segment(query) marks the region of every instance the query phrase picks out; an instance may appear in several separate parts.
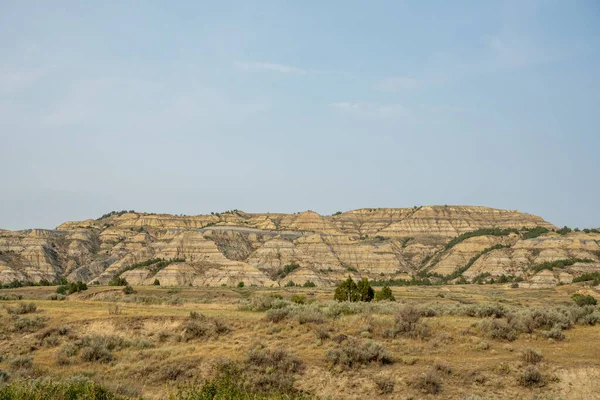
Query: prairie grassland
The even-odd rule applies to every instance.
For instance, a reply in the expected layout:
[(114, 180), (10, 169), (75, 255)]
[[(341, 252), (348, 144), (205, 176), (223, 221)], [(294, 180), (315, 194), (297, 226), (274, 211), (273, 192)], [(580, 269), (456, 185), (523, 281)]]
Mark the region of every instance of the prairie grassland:
[(332, 288), (290, 288), (264, 289), (135, 287), (136, 294), (124, 295), (119, 287), (94, 287), (61, 300), (46, 300), (56, 289), (52, 287), (34, 287), (4, 290), (0, 323), (0, 385), (16, 385), (22, 381), (38, 382), (85, 381), (100, 385), (117, 398), (212, 398), (215, 392), (203, 382), (215, 382), (216, 376), (231, 378), (235, 387), (222, 398), (254, 397), (362, 399), (366, 396), (394, 399), (446, 398), (451, 399), (585, 399), (600, 398), (600, 311), (595, 307), (576, 307), (569, 295), (583, 288), (569, 285), (540, 291), (489, 285), (465, 285), (461, 286), (393, 288), (396, 303), (335, 303)]

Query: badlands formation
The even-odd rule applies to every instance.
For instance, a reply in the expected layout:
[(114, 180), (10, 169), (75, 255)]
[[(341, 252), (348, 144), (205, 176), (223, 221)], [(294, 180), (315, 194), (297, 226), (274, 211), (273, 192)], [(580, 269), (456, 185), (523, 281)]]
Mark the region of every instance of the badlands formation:
[[(0, 231), (0, 283), (7, 284), (14, 281), (55, 281), (63, 277), (69, 280), (105, 284), (119, 274), (133, 285), (151, 285), (157, 280), (164, 286), (209, 286), (234, 285), (283, 286), (291, 281), (300, 285), (310, 280), (318, 286), (332, 286), (349, 275), (355, 278), (366, 277), (377, 281), (429, 278), (432, 283), (444, 278), (446, 283), (478, 281), (482, 283), (505, 275), (527, 287), (541, 287), (570, 282), (579, 275), (600, 270), (600, 230), (564, 232), (539, 217), (514, 211), (470, 206), (427, 206), (401, 209), (382, 208), (354, 210), (325, 217), (311, 211), (294, 214), (253, 214), (235, 210), (217, 214), (190, 216), (128, 212), (111, 213), (99, 219), (65, 223), (53, 230)], [(569, 259), (571, 265), (549, 269), (536, 268), (540, 263)], [(152, 263), (153, 259), (162, 259), (170, 262)]]

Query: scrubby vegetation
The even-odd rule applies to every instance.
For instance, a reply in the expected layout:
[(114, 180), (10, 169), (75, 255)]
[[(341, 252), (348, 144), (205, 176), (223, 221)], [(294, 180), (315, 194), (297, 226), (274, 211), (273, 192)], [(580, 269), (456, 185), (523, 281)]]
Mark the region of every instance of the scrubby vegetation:
[(375, 301), (396, 301), (394, 296), (389, 286), (385, 285), (383, 288), (375, 293)]
[(368, 364), (370, 363), (389, 364), (393, 363), (393, 359), (388, 353), (384, 346), (379, 343), (369, 340), (359, 343), (349, 342), (338, 347), (331, 349), (326, 352), (326, 357), (333, 365), (337, 366), (350, 368), (355, 366)]
[(109, 286), (127, 286), (128, 284), (127, 280), (126, 279), (119, 276), (116, 276), (112, 278), (108, 283)]
[(135, 213), (135, 211), (133, 210), (123, 210), (119, 211), (112, 211), (108, 213), (104, 214), (96, 220), (100, 220), (115, 216), (119, 216), (123, 215), (127, 213)]
[(591, 281), (592, 286), (596, 286), (600, 284), (600, 272), (595, 272), (591, 273), (585, 273), (577, 277), (573, 278), (573, 283), (582, 282), (586, 282)]
[[(81, 371), (98, 382), (86, 381), (85, 385), (103, 388), (109, 398), (154, 398), (189, 399), (242, 398), (254, 399), (370, 396), (461, 399), (493, 396), (499, 386), (509, 398), (530, 398), (532, 390), (564, 396), (559, 382), (561, 371), (594, 364), (600, 353), (591, 345), (600, 325), (600, 310), (588, 300), (580, 305), (569, 299), (577, 286), (542, 291), (512, 290), (507, 287), (448, 286), (442, 287), (380, 288), (371, 302), (360, 300), (360, 282), (354, 282), (353, 301), (332, 299), (332, 288), (280, 288), (163, 288), (156, 286), (136, 287), (138, 293), (125, 296), (119, 291), (90, 287), (88, 301), (77, 295), (62, 303), (27, 300), (22, 305), (13, 299), (6, 302), (0, 332), (4, 344), (0, 358), (0, 388), (19, 388), (50, 378), (56, 384), (73, 371)], [(186, 307), (169, 307), (172, 296), (187, 301)], [(577, 353), (576, 360), (571, 363), (567, 352)], [(357, 382), (353, 387), (343, 384), (343, 380)], [(9, 313), (8, 308), (28, 310)], [(585, 297), (595, 289), (586, 287)], [(41, 299), (54, 289), (47, 288)]]
[(473, 237), (480, 236), (507, 236), (512, 233), (519, 234), (519, 230), (515, 229), (486, 228), (482, 228), (484, 229), (480, 229), (464, 233), (454, 238), (448, 242), (445, 246), (445, 250), (448, 250), (453, 247), (465, 240)]
[(361, 279), (357, 285), (350, 276), (348, 278), (337, 286), (334, 295), (334, 299), (338, 301), (344, 301), (357, 302), (355, 301), (370, 302), (374, 297), (374, 291), (371, 286), (368, 279), (366, 278)]
[(88, 289), (87, 285), (83, 282), (82, 281), (78, 281), (76, 282), (72, 282), (68, 284), (59, 286), (56, 290), (56, 293), (62, 295), (68, 295), (82, 291), (86, 290)]
[(535, 227), (533, 228), (522, 228), (521, 230), (523, 239), (532, 239), (548, 233), (550, 232), (547, 228), (541, 227)]
[(552, 271), (554, 269), (558, 269), (570, 266), (576, 263), (591, 263), (595, 261), (591, 259), (587, 259), (571, 258), (573, 259), (554, 260), (556, 261), (546, 262), (529, 267), (530, 270), (537, 273), (543, 270), (548, 270)]
[(586, 306), (595, 306), (597, 303), (597, 301), (593, 296), (589, 295), (577, 294), (573, 294), (572, 297), (573, 301), (579, 306), (581, 307)]
[(42, 379), (23, 381), (17, 381), (0, 387), (0, 399), (5, 400), (40, 400), (45, 399), (68, 400), (111, 400), (124, 399), (126, 398), (115, 394), (105, 387), (96, 383), (88, 378), (84, 377), (74, 377), (65, 381), (59, 381), (51, 379)]
[[(125, 267), (121, 270), (117, 276), (118, 278), (124, 272), (136, 269), (145, 268), (149, 270), (151, 274), (155, 274), (166, 267), (174, 263), (184, 262), (187, 260), (182, 257), (177, 257), (169, 259), (159, 258), (153, 258), (143, 261), (132, 264)], [(123, 286), (121, 285), (114, 285), (117, 286)]]

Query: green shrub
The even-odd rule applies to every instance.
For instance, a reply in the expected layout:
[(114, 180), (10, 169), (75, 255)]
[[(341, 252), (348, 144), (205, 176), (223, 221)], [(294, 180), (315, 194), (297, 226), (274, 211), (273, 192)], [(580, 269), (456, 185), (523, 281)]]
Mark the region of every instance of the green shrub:
[(126, 279), (119, 276), (116, 276), (112, 278), (108, 283), (109, 286), (127, 286), (128, 284), (127, 280)]
[(316, 287), (316, 284), (313, 282), (309, 280), (310, 281), (306, 281), (303, 285), (303, 287)]
[(546, 262), (529, 267), (531, 270), (537, 273), (543, 270), (548, 270), (552, 271), (555, 268), (563, 268), (572, 265), (576, 263), (590, 263), (595, 261), (588, 258), (585, 259), (573, 258), (570, 259), (565, 259)]
[(305, 304), (306, 302), (306, 297), (301, 295), (293, 295), (290, 299), (291, 302), (298, 304)]
[(136, 292), (133, 288), (133, 287), (128, 284), (122, 290), (124, 294), (128, 295), (136, 293)]
[(385, 285), (381, 290), (376, 292), (375, 295), (375, 301), (396, 301), (394, 296), (389, 286)]
[(576, 293), (571, 296), (571, 297), (576, 304), (581, 307), (588, 305), (596, 305), (597, 301), (593, 296), (589, 295), (585, 295)]
[(153, 285), (158, 286), (160, 286), (160, 283), (159, 279), (155, 279), (153, 283)]
[(600, 272), (595, 272), (589, 273), (585, 273), (579, 276), (574, 278), (572, 282), (575, 283), (579, 282), (594, 281), (593, 285), (595, 286), (598, 284), (594, 282), (599, 282), (600, 284)]
[(278, 270), (273, 277), (274, 280), (281, 279), (285, 278), (287, 275), (299, 268), (300, 268), (300, 265), (296, 263), (292, 263), (287, 265), (286, 265), (281, 269)]
[(238, 288), (243, 288), (245, 285), (243, 281), (240, 281), (237, 285)]
[(88, 289), (87, 285), (83, 282), (82, 281), (78, 281), (76, 282), (67, 283), (65, 284), (60, 286), (56, 289), (56, 293), (62, 295), (68, 295), (82, 291)]
[(523, 228), (522, 231), (523, 231), (522, 238), (525, 239), (532, 239), (540, 236), (549, 232), (550, 231), (546, 228), (537, 226), (539, 227), (529, 228)]

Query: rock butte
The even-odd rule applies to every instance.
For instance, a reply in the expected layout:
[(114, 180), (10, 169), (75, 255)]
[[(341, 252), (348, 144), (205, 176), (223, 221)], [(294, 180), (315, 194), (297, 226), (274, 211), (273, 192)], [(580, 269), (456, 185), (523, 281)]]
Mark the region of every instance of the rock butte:
[[(118, 213), (99, 219), (65, 223), (53, 230), (0, 231), (0, 282), (54, 280), (64, 277), (71, 281), (80, 280), (90, 283), (106, 283), (119, 273), (133, 285), (151, 285), (157, 278), (162, 285), (218, 286), (238, 284), (268, 286), (284, 285), (290, 281), (300, 285), (310, 280), (319, 286), (333, 285), (346, 277), (377, 279), (407, 279), (421, 271), (447, 275), (464, 266), (475, 256), (480, 257), (461, 275), (468, 280), (487, 272), (494, 278), (503, 274), (524, 278), (524, 286), (541, 287), (570, 282), (576, 276), (586, 272), (600, 271), (600, 234), (577, 232), (559, 235), (555, 226), (536, 216), (513, 211), (474, 206), (424, 206), (426, 207), (359, 209), (325, 217), (311, 211), (294, 214), (254, 214), (236, 211), (208, 215), (184, 216), (130, 212)], [(501, 236), (473, 236), (446, 250), (446, 244), (457, 235), (483, 228), (517, 229), (545, 227), (551, 231), (533, 239), (524, 239), (521, 233), (513, 233)], [(575, 258), (590, 260), (555, 271), (531, 272), (530, 266), (541, 262)], [(133, 265), (153, 258), (179, 259), (156, 271), (150, 266), (131, 269)], [(291, 263), (299, 266), (286, 275), (278, 272)], [(490, 250), (495, 244), (503, 247)]]

